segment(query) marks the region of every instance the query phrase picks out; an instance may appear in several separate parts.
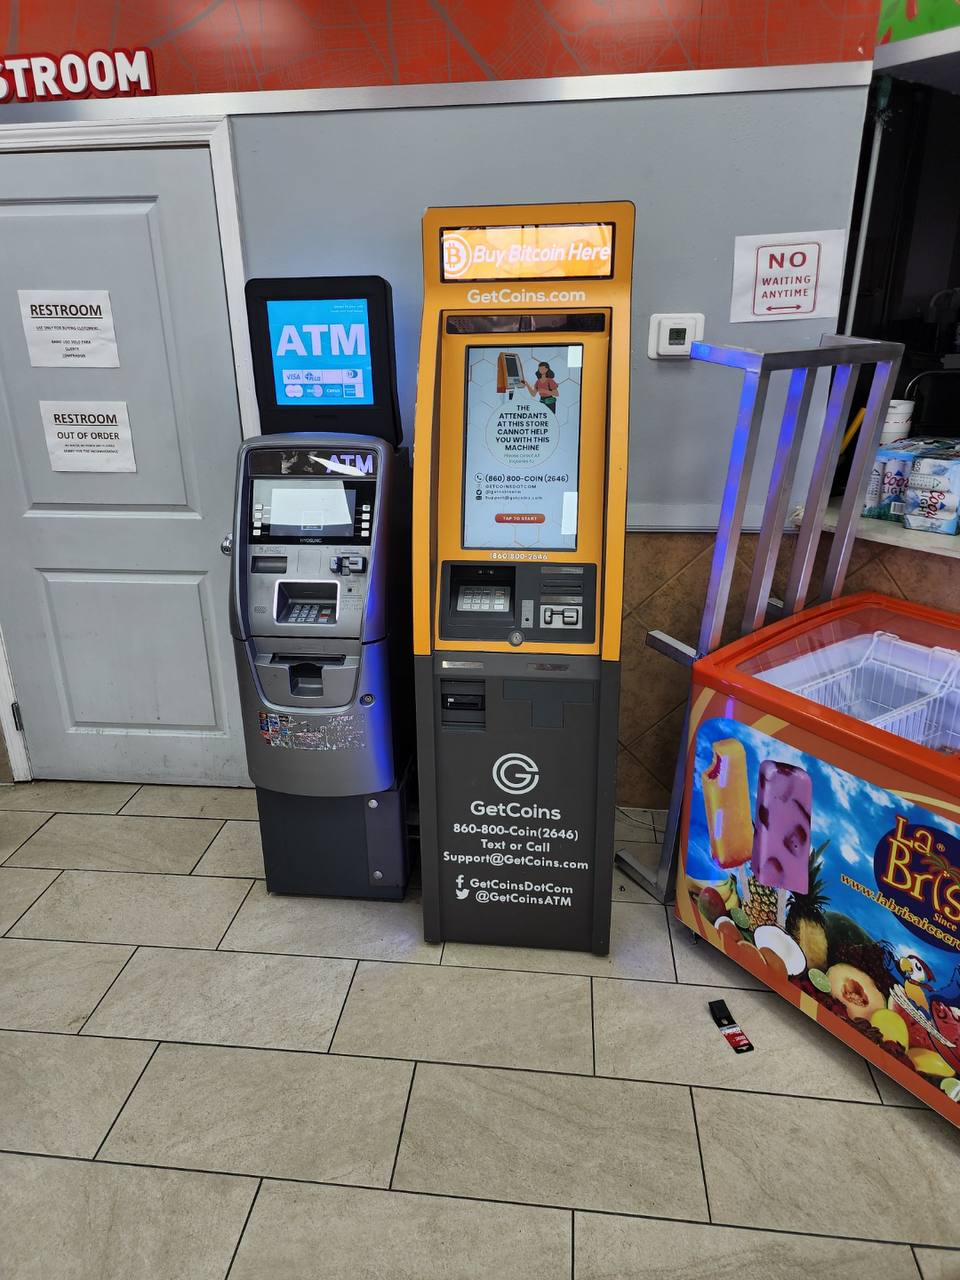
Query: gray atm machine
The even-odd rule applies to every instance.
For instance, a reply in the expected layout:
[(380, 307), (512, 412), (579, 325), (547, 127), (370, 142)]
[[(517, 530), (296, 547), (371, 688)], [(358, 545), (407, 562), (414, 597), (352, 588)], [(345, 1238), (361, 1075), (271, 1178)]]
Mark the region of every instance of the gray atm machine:
[(374, 277), (344, 280), (251, 281), (247, 293), (263, 436), (246, 441), (240, 448), (232, 545), (231, 617), (249, 772), (256, 787), (267, 887), (270, 892), (395, 899), (403, 897), (408, 873), (405, 796), (412, 752), (412, 713), (403, 702), (411, 683), (402, 665), (409, 660), (405, 453), (399, 452), (388, 285)]

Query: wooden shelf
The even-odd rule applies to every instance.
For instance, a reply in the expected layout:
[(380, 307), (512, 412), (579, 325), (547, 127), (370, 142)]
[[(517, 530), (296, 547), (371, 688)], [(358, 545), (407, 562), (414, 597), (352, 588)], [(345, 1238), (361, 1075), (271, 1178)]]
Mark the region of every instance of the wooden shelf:
[[(856, 535), (860, 539), (954, 559), (960, 559), (960, 535), (947, 535), (907, 529), (902, 525), (888, 521), (862, 517), (857, 520)], [(824, 519), (824, 529), (830, 531), (836, 529), (841, 499), (834, 499), (829, 504)]]

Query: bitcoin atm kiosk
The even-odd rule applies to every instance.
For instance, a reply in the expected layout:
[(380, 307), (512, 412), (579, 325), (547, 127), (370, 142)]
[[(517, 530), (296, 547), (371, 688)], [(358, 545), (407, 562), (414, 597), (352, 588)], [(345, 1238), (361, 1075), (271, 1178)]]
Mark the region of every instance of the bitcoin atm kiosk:
[(581, 949), (605, 954), (609, 948), (626, 486), (634, 208), (622, 203), (430, 209), (423, 220), (425, 292), (414, 459), (414, 629), (424, 914), (426, 939)]
[(379, 898), (402, 898), (407, 877), (404, 789), (412, 735), (402, 693), (408, 683), (407, 568), (403, 504), (403, 463), (396, 398), (390, 289), (380, 278), (252, 280), (246, 288), (262, 434), (240, 448), (232, 554), (231, 616), (249, 771), (256, 786), (267, 890), (274, 892)]

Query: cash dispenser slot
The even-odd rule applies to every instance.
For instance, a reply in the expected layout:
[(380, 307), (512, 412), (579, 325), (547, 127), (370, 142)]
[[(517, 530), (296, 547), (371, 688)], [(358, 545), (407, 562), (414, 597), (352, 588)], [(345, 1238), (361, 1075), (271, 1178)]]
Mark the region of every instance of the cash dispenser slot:
[(334, 581), (313, 581), (293, 579), (287, 579), (276, 582), (274, 605), (274, 617), (276, 622), (294, 625), (330, 625), (337, 622), (339, 613), (339, 583)]
[(296, 701), (325, 706), (344, 706), (352, 701), (356, 688), (360, 662), (359, 657), (340, 654), (315, 654), (272, 652), (257, 653), (255, 663), (261, 685), (268, 700), (278, 706), (290, 705)]

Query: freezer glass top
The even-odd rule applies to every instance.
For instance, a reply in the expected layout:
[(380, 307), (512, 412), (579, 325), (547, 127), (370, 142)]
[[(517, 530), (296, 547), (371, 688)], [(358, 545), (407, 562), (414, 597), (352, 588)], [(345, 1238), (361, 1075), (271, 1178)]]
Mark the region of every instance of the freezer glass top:
[(746, 658), (737, 665), (739, 671), (832, 710), (917, 743), (960, 758), (960, 629), (872, 605), (817, 624)]

